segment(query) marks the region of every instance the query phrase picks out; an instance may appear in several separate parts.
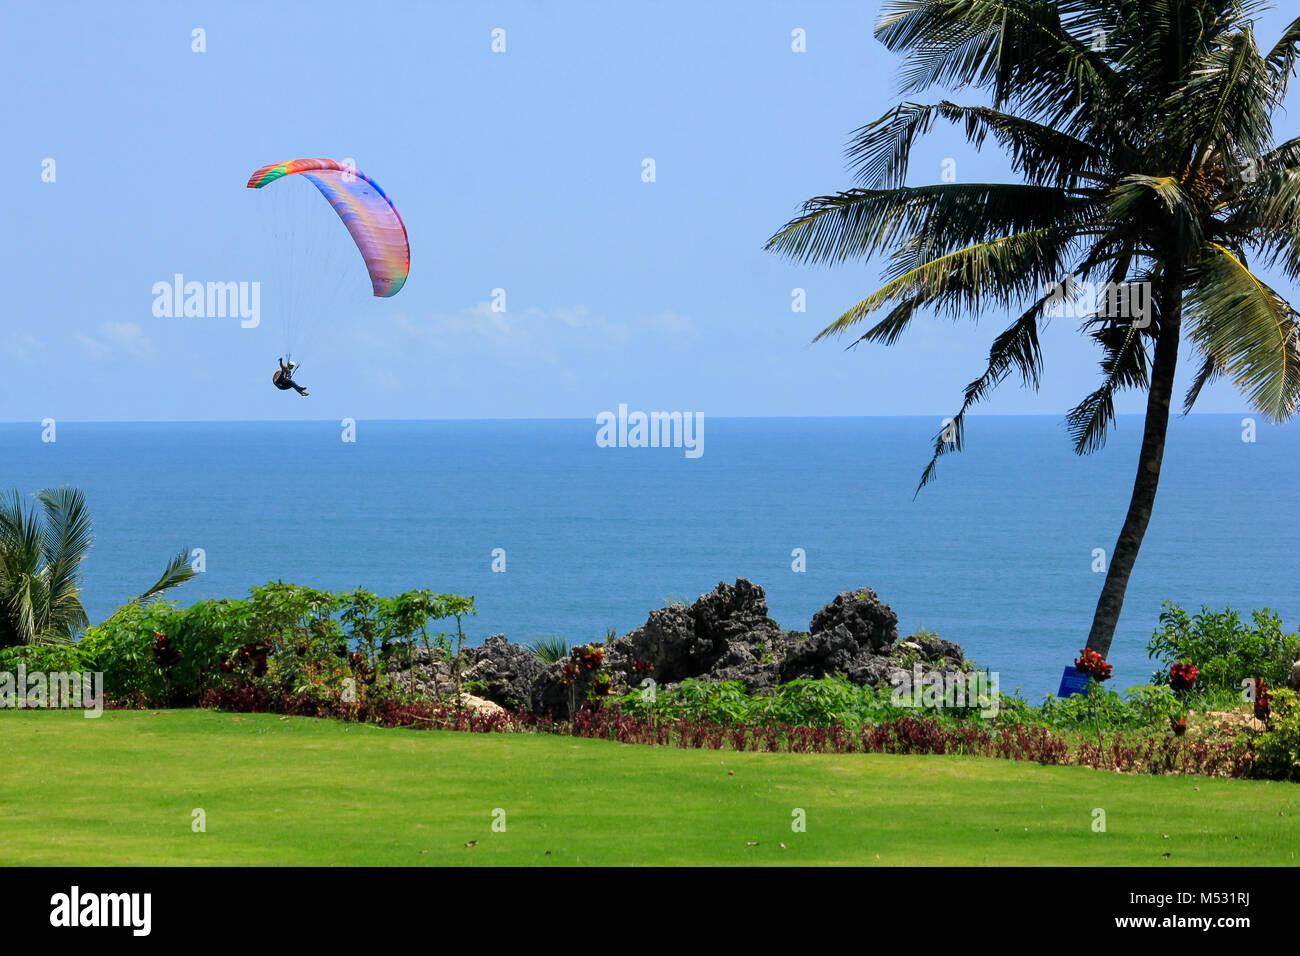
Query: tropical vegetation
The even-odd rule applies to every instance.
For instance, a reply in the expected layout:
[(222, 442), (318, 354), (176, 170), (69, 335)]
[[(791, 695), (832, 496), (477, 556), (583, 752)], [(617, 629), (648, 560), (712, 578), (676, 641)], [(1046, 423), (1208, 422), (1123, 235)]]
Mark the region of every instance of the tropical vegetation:
[[(854, 133), (846, 151), (856, 185), (806, 201), (802, 213), (772, 235), (767, 248), (802, 263), (835, 263), (886, 256), (885, 283), (823, 328), (817, 338), (853, 333), (857, 342), (895, 344), (919, 313), (978, 318), (1010, 311), (1011, 323), (993, 339), (984, 370), (966, 386), (961, 406), (939, 433), (919, 485), (932, 481), (940, 456), (964, 448), (967, 412), (1011, 376), (1036, 389), (1043, 373), (1042, 328), (1077, 302), (1079, 289), (1104, 290), (1073, 312), (1101, 353), (1101, 383), (1067, 415), (1068, 432), (1079, 455), (1101, 448), (1115, 419), (1115, 398), (1127, 389), (1146, 393), (1145, 421), (1134, 485), (1093, 618), (1086, 646), (1105, 657), (1110, 648), (1129, 579), (1151, 517), (1162, 467), (1181, 343), (1199, 361), (1181, 404), (1189, 411), (1208, 382), (1227, 377), (1266, 421), (1283, 422), (1294, 414), (1300, 394), (1300, 330), (1295, 309), (1260, 271), (1273, 267), (1289, 282), (1300, 278), (1300, 136), (1277, 141), (1273, 123), (1296, 67), (1300, 18), (1261, 48), (1253, 26), (1264, 4), (1237, 0), (886, 0), (875, 35), (901, 62), (901, 86), (908, 97), (941, 88), (976, 91), (987, 102), (905, 101)], [(1021, 182), (960, 182), (952, 165), (944, 182), (909, 186), (913, 146), (939, 123), (953, 124), (977, 150), (990, 141), (1003, 151)]]
[[(27, 507), (17, 489), (0, 499), (0, 647), (49, 643), (70, 643), (89, 623), (81, 599), (81, 566), (90, 549), (94, 538), (91, 517), (83, 493), (74, 487), (41, 490), (35, 497), (40, 507)], [(155, 584), (131, 601), (132, 605), (145, 605), (164, 592), (178, 586), (194, 576), (187, 549), (183, 549), (172, 558)]]

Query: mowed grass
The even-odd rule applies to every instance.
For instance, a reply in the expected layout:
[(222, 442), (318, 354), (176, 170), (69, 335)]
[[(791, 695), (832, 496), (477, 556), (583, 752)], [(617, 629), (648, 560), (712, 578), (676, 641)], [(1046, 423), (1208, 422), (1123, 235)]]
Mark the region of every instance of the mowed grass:
[[(1300, 863), (1300, 785), (1184, 777), (1142, 777), (980, 758), (765, 754), (668, 749), (544, 735), (483, 735), (386, 729), (320, 720), (192, 711), (112, 711), (95, 720), (70, 712), (4, 712), (0, 717), (0, 862), (7, 865), (820, 865), (824, 864), (1251, 865)], [(206, 811), (206, 833), (191, 832), (192, 810)], [(1106, 833), (1093, 832), (1094, 809), (1106, 813)], [(792, 831), (795, 808), (806, 813), (806, 832)], [(491, 829), (497, 809), (504, 811), (505, 833)]]

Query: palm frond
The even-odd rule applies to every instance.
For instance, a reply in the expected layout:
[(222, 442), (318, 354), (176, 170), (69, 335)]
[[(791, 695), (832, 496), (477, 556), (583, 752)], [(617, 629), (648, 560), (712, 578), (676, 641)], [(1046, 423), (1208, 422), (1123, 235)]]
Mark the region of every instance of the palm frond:
[(936, 475), (938, 459), (951, 451), (961, 451), (964, 446), (964, 429), (966, 412), (975, 404), (982, 401), (1014, 370), (1018, 370), (1025, 385), (1038, 389), (1042, 367), (1042, 357), (1038, 334), (1039, 322), (1051, 292), (1038, 300), (995, 339), (989, 353), (987, 366), (981, 376), (967, 385), (962, 405), (949, 424), (936, 435), (934, 452), (921, 477), (914, 494), (914, 498)]
[[(1059, 230), (1043, 229), (1008, 236), (956, 250), (928, 261), (893, 279), (849, 309), (819, 333), (814, 340), (841, 334), (870, 314), (891, 303), (901, 303), (903, 309), (890, 317), (890, 333), (896, 337), (899, 323), (908, 320), (917, 308), (947, 308), (954, 316), (965, 310), (977, 313), (985, 305), (1007, 306), (1037, 294), (1062, 271), (1059, 266), (1063, 236)], [(877, 326), (862, 337), (869, 341), (884, 337)]]
[(1007, 101), (1043, 103), (1062, 99), (1091, 99), (1093, 89), (1118, 90), (1122, 81), (1102, 51), (1094, 50), (1088, 41), (1076, 35), (1062, 23), (1062, 12), (1073, 18), (1072, 28), (1085, 35), (1113, 26), (1113, 19), (1100, 4), (1040, 3), (1026, 0), (887, 0), (877, 21), (876, 36), (890, 51), (910, 54), (902, 67), (902, 89), (913, 93), (935, 85), (972, 86), (990, 90), (996, 107)]
[(1288, 87), (1290, 78), (1295, 74), (1297, 53), (1300, 48), (1300, 17), (1289, 24), (1278, 41), (1265, 57), (1266, 62), (1274, 82), (1279, 88), (1284, 95)]
[(1219, 154), (1257, 157), (1266, 150), (1272, 138), (1271, 111), (1275, 105), (1276, 89), (1268, 80), (1266, 64), (1255, 45), (1252, 31), (1247, 27), (1228, 34), (1207, 50), (1189, 66), (1189, 80), (1169, 95), (1162, 111), (1165, 116), (1161, 137), (1169, 149), (1192, 145), (1198, 152), (1192, 169), (1201, 167), (1211, 155)]
[(801, 215), (787, 223), (767, 243), (765, 248), (800, 262), (841, 262), (857, 258), (867, 259), (883, 249), (901, 245), (918, 244), (934, 255), (1001, 235), (1075, 223), (1097, 208), (1092, 199), (1057, 187), (991, 183), (947, 183), (923, 186), (875, 190), (858, 189), (808, 200)]
[(0, 501), (0, 645), (33, 643), (44, 627), (47, 613), (39, 604), (44, 544), (44, 535), (36, 511), (26, 509), (19, 493), (15, 488)]
[(1121, 177), (1110, 191), (1107, 216), (1113, 222), (1147, 219), (1157, 221), (1172, 220), (1182, 243), (1189, 248), (1194, 248), (1201, 243), (1201, 228), (1198, 211), (1193, 201), (1183, 190), (1177, 179), (1172, 176), (1156, 176), (1134, 173)]
[(170, 560), (159, 580), (144, 593), (132, 599), (130, 603), (141, 604), (147, 604), (165, 591), (181, 585), (194, 577), (195, 572), (190, 562), (189, 549), (184, 547)]
[(1213, 356), (1208, 354), (1203, 356), (1202, 363), (1195, 377), (1184, 398), (1184, 414), (1190, 413), (1203, 388), (1221, 375), (1222, 371)]
[(72, 637), (89, 622), (80, 599), (80, 566), (88, 553), (94, 538), (91, 518), (82, 492), (75, 487), (42, 490), (37, 496), (45, 511), (45, 528), (43, 554), (46, 571), (48, 594), (45, 604), (48, 608), (49, 618), (46, 629)]
[(1293, 415), (1300, 400), (1300, 327), (1297, 312), (1283, 297), (1257, 277), (1240, 259), (1219, 243), (1209, 243), (1192, 273), (1187, 296), (1191, 335), (1203, 354), (1212, 357), (1216, 365), (1245, 393), (1254, 408), (1277, 423)]
[(1102, 384), (1067, 414), (1067, 430), (1071, 437), (1076, 455), (1088, 454), (1104, 446), (1109, 427), (1115, 422), (1114, 398), (1119, 391), (1131, 387), (1145, 388), (1148, 383), (1148, 363), (1142, 335), (1134, 323), (1108, 323), (1107, 328), (1097, 335), (1103, 346), (1103, 357), (1100, 364), (1104, 375)]
[(33, 576), (24, 574), (10, 578), (5, 599), (4, 611), (8, 628), (7, 643), (26, 645), (36, 642), (40, 632), (37, 620), (37, 600), (34, 593), (36, 582)]

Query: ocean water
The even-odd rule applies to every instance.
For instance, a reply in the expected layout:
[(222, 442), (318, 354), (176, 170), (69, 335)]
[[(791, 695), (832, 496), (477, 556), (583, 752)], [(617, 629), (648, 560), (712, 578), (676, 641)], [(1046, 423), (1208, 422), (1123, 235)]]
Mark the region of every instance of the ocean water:
[[(355, 443), (344, 443), (339, 423), (59, 423), (56, 443), (43, 443), (38, 424), (0, 424), (0, 485), (25, 491), (71, 483), (86, 491), (98, 538), (84, 569), (84, 600), (93, 622), (152, 583), (168, 557), (182, 546), (205, 549), (208, 570), (175, 594), (180, 601), (243, 596), (251, 586), (277, 579), (329, 589), (368, 587), (385, 594), (420, 587), (475, 596), (480, 613), (467, 624), (473, 643), (500, 631), (516, 642), (555, 633), (577, 643), (628, 631), (668, 599), (691, 600), (721, 582), (745, 576), (765, 587), (771, 616), (785, 628), (806, 630), (812, 614), (839, 592), (869, 585), (898, 613), (902, 634), (923, 627), (963, 646), (968, 657), (999, 672), (1003, 692), (1018, 688), (1033, 700), (1055, 690), (1061, 671), (1084, 643), (1103, 576), (1092, 569), (1096, 547), (1110, 552), (1127, 505), (1141, 432), (1141, 418), (1124, 416), (1104, 451), (1078, 459), (1056, 417), (987, 417), (968, 422), (966, 452), (942, 459), (938, 481), (912, 497), (938, 423), (932, 418), (706, 419), (702, 457), (687, 459), (682, 449), (600, 448), (593, 420), (358, 422)], [(1144, 650), (1163, 601), (1278, 610), (1289, 630), (1300, 624), (1295, 526), (1300, 515), (1300, 430), (1260, 425), (1255, 442), (1243, 442), (1241, 416), (1192, 416), (1173, 420), (1158, 505), (1131, 583), (1111, 658), (1119, 687), (1145, 683), (1152, 669)], [(505, 549), (506, 571), (491, 571), (495, 548)], [(791, 569), (796, 547), (806, 552), (806, 572)]]

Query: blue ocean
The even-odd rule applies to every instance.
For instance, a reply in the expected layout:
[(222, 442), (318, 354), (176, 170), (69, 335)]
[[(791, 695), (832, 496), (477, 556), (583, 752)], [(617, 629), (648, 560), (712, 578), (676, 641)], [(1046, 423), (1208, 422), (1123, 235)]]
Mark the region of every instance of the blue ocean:
[[(68, 483), (84, 489), (95, 517), (97, 541), (84, 567), (84, 601), (93, 622), (153, 583), (168, 557), (182, 547), (203, 549), (207, 570), (175, 594), (181, 602), (244, 595), (249, 587), (277, 579), (333, 590), (364, 586), (385, 594), (420, 587), (475, 596), (480, 614), (468, 622), (473, 643), (500, 631), (516, 642), (552, 634), (582, 643), (636, 627), (667, 600), (691, 600), (721, 582), (746, 576), (766, 589), (770, 613), (784, 628), (806, 630), (812, 614), (839, 592), (869, 585), (898, 613), (902, 634), (923, 627), (963, 646), (969, 658), (1000, 673), (1001, 687), (1035, 699), (1055, 691), (1061, 672), (1084, 644), (1103, 575), (1095, 571), (1094, 549), (1111, 550), (1127, 506), (1141, 433), (1140, 417), (1123, 417), (1104, 451), (1077, 458), (1058, 417), (987, 416), (968, 422), (966, 452), (941, 459), (938, 481), (912, 496), (939, 423), (927, 418), (706, 419), (702, 456), (690, 459), (681, 448), (598, 448), (594, 420), (360, 421), (350, 443), (340, 423), (62, 423), (50, 444), (37, 424), (0, 424), (0, 484), (27, 492)], [(1175, 417), (1155, 514), (1131, 583), (1111, 658), (1120, 687), (1146, 683), (1152, 669), (1144, 650), (1164, 601), (1278, 610), (1289, 631), (1300, 625), (1295, 529), (1300, 512), (1300, 430), (1259, 425), (1254, 441), (1244, 441), (1242, 416)], [(504, 551), (504, 571), (493, 571), (495, 548)], [(797, 548), (805, 555), (806, 571), (795, 571)]]

